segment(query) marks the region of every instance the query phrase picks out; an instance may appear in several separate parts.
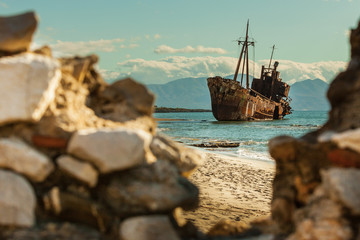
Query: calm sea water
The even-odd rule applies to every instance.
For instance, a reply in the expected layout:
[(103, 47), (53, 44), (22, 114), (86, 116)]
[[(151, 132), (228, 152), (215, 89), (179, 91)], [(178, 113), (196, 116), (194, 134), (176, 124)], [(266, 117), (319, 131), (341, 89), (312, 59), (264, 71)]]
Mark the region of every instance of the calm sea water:
[(226, 154), (250, 158), (267, 161), (273, 161), (267, 151), (267, 146), (269, 139), (279, 135), (287, 135), (295, 137), (299, 137), (310, 131), (314, 131), (323, 125), (327, 119), (327, 112), (323, 111), (294, 111), (293, 114), (286, 116), (285, 120), (261, 121), (239, 122), (222, 122), (216, 121), (211, 112), (179, 113), (156, 113), (153, 115), (157, 118), (182, 119), (179, 121), (162, 121), (158, 122), (158, 131), (171, 137), (173, 140), (182, 142), (185, 144), (191, 144), (215, 141), (227, 141), (240, 143), (240, 146), (236, 148), (226, 148), (206, 149)]

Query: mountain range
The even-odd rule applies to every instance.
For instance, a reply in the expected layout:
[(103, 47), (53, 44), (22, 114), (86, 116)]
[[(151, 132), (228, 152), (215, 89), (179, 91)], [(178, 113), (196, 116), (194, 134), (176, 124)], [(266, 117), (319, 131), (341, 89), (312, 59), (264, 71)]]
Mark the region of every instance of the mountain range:
[[(156, 95), (156, 105), (159, 107), (186, 108), (191, 109), (211, 109), (211, 103), (209, 91), (207, 85), (206, 77), (201, 78), (185, 78), (176, 80), (163, 84), (150, 84), (146, 86)], [(322, 110), (326, 111), (329, 110), (329, 104), (326, 98), (326, 94), (329, 84), (319, 79), (307, 80), (296, 82), (291, 85), (289, 97), (293, 99), (290, 105), (293, 109), (298, 111), (307, 110)]]

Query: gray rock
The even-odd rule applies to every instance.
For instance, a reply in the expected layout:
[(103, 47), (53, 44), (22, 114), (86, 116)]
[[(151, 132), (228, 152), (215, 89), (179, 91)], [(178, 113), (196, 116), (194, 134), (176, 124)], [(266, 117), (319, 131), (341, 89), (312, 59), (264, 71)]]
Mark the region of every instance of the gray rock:
[(101, 198), (120, 216), (124, 216), (138, 214), (143, 214), (164, 212), (168, 212), (179, 206), (185, 209), (190, 209), (198, 205), (198, 188), (185, 178), (181, 177), (176, 167), (172, 164), (163, 160), (159, 160), (150, 165), (133, 169), (111, 177), (108, 184), (101, 186), (99, 196)]
[(98, 178), (98, 173), (90, 163), (80, 161), (77, 159), (67, 155), (63, 155), (58, 158), (57, 158), (56, 162), (59, 168), (63, 171), (75, 178), (85, 183), (89, 186), (92, 187), (96, 186)]
[(337, 221), (332, 219), (324, 219), (320, 221), (315, 221), (311, 219), (307, 219), (297, 225), (296, 232), (286, 239), (291, 240), (303, 240), (307, 239), (311, 240), (316, 239), (325, 239), (344, 240), (348, 240), (352, 239), (353, 234), (352, 230), (350, 226), (341, 221)]
[(143, 164), (146, 160), (146, 155), (149, 151), (149, 147), (152, 136), (144, 131), (140, 130), (134, 130), (123, 128), (109, 129), (111, 128), (104, 128), (100, 129), (89, 129), (81, 130), (73, 134), (70, 140), (67, 150), (69, 153), (79, 158), (92, 163), (99, 169), (101, 173), (107, 173), (119, 170), (122, 170)]
[(204, 154), (201, 152), (192, 148), (186, 147), (169, 139), (165, 137), (160, 135), (156, 135), (153, 139), (150, 146), (151, 150), (158, 159), (166, 160), (176, 165), (180, 171), (183, 175), (187, 176), (193, 171), (200, 165), (201, 165), (204, 159)]
[(10, 240), (72, 240), (104, 240), (100, 232), (92, 228), (88, 227), (83, 224), (79, 224), (67, 222), (51, 222), (49, 223), (42, 223), (32, 228), (6, 229), (1, 231), (3, 239)]
[(44, 181), (49, 174), (54, 170), (54, 166), (50, 158), (38, 151), (34, 149), (22, 141), (18, 139), (8, 138), (0, 139), (0, 167), (10, 169), (24, 175), (31, 180), (35, 182), (40, 182)]
[(43, 200), (44, 208), (47, 212), (55, 215), (58, 220), (82, 223), (82, 224), (94, 227), (98, 229), (103, 232), (107, 231), (114, 224), (113, 219), (110, 214), (105, 207), (99, 204), (95, 201), (89, 197), (81, 195), (75, 192), (69, 192), (59, 189), (59, 187), (53, 187), (48, 193), (43, 196)]
[(341, 203), (350, 210), (353, 215), (360, 215), (360, 190), (359, 186), (360, 178), (360, 170), (356, 169), (333, 168), (322, 172), (323, 184), (325, 190), (330, 196), (333, 200)]
[(285, 162), (290, 162), (294, 160), (296, 155), (296, 146), (295, 148), (296, 139), (292, 137), (288, 136), (277, 136), (277, 137), (270, 139), (269, 144), (268, 142), (269, 151), (270, 155), (275, 159), (278, 161)]
[[(102, 95), (104, 98), (114, 102), (115, 103), (119, 103), (124, 102), (127, 107), (131, 109), (135, 110), (139, 113), (147, 115), (151, 115), (153, 111), (153, 104), (155, 99), (154, 94), (149, 91), (143, 84), (139, 83), (134, 80), (130, 78), (127, 78), (122, 80), (117, 81), (107, 87), (102, 93)], [(117, 116), (116, 109), (113, 114)]]
[(35, 221), (35, 212), (36, 199), (35, 194), (30, 184), (22, 177), (10, 171), (0, 170), (0, 225), (4, 226), (21, 227), (29, 227), (34, 225)]
[(172, 226), (167, 216), (159, 215), (154, 215), (152, 216), (142, 216), (130, 218), (126, 219), (120, 226), (119, 233), (121, 239), (124, 240), (171, 240), (180, 240), (179, 236), (176, 233)]
[(55, 96), (55, 90), (59, 83), (61, 77), (61, 73), (59, 69), (59, 65), (57, 61), (51, 58), (37, 54), (27, 53), (14, 56), (0, 58), (0, 86), (0, 107), (1, 111), (0, 120), (0, 125), (17, 121), (38, 121), (43, 115), (47, 107), (53, 100)]
[(27, 12), (22, 14), (14, 16), (6, 17), (0, 17), (0, 51), (10, 52), (14, 52), (25, 51), (29, 49), (34, 31), (36, 30), (37, 24), (37, 17), (34, 12)]

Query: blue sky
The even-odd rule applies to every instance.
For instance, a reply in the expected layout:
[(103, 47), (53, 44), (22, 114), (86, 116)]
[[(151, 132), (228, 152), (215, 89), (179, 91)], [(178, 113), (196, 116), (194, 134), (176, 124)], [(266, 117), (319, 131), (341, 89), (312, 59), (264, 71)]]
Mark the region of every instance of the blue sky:
[[(245, 34), (246, 21), (250, 18), (250, 35), (256, 39), (255, 60), (269, 59), (272, 44), (276, 44), (277, 48), (274, 58), (303, 63), (331, 61), (349, 61), (348, 29), (355, 27), (360, 17), (360, 0), (211, 0), (144, 0), (140, 1), (98, 0), (64, 0), (60, 1), (42, 0), (0, 0), (0, 15), (9, 15), (29, 10), (35, 10), (40, 19), (39, 27), (34, 38), (35, 46), (46, 44), (50, 45), (56, 55), (67, 55), (97, 53), (100, 57), (99, 69), (106, 75), (124, 75), (128, 74), (138, 76), (142, 82), (157, 82), (157, 80), (144, 77), (158, 78), (160, 83), (176, 77), (173, 68), (186, 69), (181, 76), (191, 75), (200, 76), (204, 74), (213, 73), (211, 64), (219, 64), (230, 71), (231, 59), (238, 57), (239, 49), (234, 40)], [(189, 62), (202, 61), (206, 56), (207, 60), (203, 70), (200, 65), (191, 65), (199, 69), (190, 69)], [(135, 75), (136, 71), (147, 67), (148, 71), (154, 69), (153, 73), (144, 72), (143, 75)], [(162, 73), (157, 75), (159, 68)]]

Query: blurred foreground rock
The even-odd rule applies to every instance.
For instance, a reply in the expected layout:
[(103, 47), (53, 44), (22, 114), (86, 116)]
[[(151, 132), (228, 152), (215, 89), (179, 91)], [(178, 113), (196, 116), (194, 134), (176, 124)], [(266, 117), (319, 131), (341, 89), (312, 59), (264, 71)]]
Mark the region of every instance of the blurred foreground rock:
[(156, 134), (156, 125), (152, 115), (154, 107), (154, 95), (146, 87), (130, 78), (110, 84), (106, 83), (93, 67), (98, 61), (98, 56), (77, 57), (56, 59), (52, 57), (51, 49), (46, 46), (33, 52), (29, 52), (32, 35), (36, 29), (37, 19), (35, 13), (27, 13), (22, 15), (0, 18), (0, 153), (0, 239), (169, 239), (180, 239), (180, 235), (185, 236), (178, 224), (171, 217), (174, 210), (180, 207), (189, 209), (197, 207), (199, 190), (186, 177), (202, 162), (202, 154)]
[(33, 12), (29, 12), (15, 16), (7, 17), (0, 17), (0, 56), (6, 54), (4, 55), (9, 55), (22, 52), (28, 50), (30, 46), (33, 34), (36, 29), (38, 20), (36, 14)]
[(33, 226), (35, 222), (35, 212), (36, 200), (34, 191), (29, 183), (26, 179), (19, 175), (10, 171), (0, 170), (0, 213), (0, 225), (4, 226), (8, 226), (29, 227)]
[(269, 150), (271, 155), (276, 161), (276, 174), (273, 185), (272, 216), (274, 223), (275, 234), (294, 240), (301, 239), (359, 239), (360, 213), (360, 189), (359, 185), (360, 177), (360, 62), (360, 21), (357, 29), (352, 30), (350, 39), (351, 45), (351, 60), (347, 69), (336, 77), (331, 84), (328, 91), (328, 98), (331, 104), (331, 109), (328, 122), (321, 128), (298, 139), (286, 136), (280, 136), (273, 139), (269, 142)]

